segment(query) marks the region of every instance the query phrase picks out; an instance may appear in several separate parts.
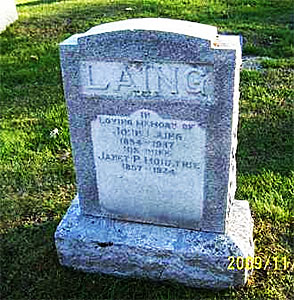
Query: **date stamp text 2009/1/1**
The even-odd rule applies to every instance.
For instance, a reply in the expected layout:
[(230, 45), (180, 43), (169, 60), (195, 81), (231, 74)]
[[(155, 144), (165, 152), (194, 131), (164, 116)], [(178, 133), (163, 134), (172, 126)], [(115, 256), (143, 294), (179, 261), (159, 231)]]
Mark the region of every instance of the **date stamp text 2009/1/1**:
[(294, 271), (294, 263), (290, 261), (288, 257), (287, 256), (279, 257), (274, 256), (272, 257), (263, 258), (259, 256), (251, 257), (249, 256), (245, 258), (240, 256), (236, 257), (234, 256), (230, 256), (228, 257), (229, 263), (227, 269), (230, 270), (257, 270), (264, 269), (262, 270), (285, 271)]

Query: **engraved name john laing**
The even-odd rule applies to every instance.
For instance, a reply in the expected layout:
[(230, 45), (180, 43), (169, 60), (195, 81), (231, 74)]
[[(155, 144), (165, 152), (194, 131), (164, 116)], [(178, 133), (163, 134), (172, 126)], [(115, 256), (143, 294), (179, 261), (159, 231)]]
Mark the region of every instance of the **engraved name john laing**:
[(87, 94), (94, 95), (118, 97), (131, 97), (147, 99), (158, 98), (164, 98), (170, 100), (185, 100), (196, 101), (207, 104), (213, 104), (213, 66), (208, 64), (161, 63), (149, 62), (112, 62), (92, 61), (94, 62), (85, 61), (80, 65), (82, 93)]
[[(145, 110), (140, 110), (128, 117), (122, 116), (115, 116), (99, 115), (92, 128), (94, 137), (101, 142), (95, 146), (95, 158), (98, 159), (97, 163), (101, 164), (101, 162), (110, 163), (119, 163), (125, 171), (129, 171), (150, 172), (165, 175), (175, 175), (182, 172), (191, 172), (198, 176), (203, 172), (204, 162), (200, 158), (204, 151), (204, 134), (194, 121), (165, 120), (158, 118), (157, 114), (151, 111)], [(201, 146), (195, 147), (196, 155), (190, 155), (184, 153), (190, 143), (193, 143), (192, 139), (196, 135), (202, 141)], [(98, 137), (97, 132), (101, 132)], [(103, 141), (104, 146), (100, 145)]]

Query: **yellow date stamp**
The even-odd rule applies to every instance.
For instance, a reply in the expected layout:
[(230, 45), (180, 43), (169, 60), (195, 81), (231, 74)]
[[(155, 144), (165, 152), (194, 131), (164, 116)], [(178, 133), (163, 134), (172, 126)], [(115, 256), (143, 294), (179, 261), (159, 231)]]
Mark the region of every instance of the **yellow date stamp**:
[(230, 270), (259, 270), (263, 269), (264, 270), (285, 271), (289, 270), (290, 271), (294, 271), (294, 263), (290, 261), (290, 260), (287, 256), (279, 257), (276, 256), (263, 258), (259, 256), (251, 257), (249, 256), (245, 258), (240, 256), (234, 257), (236, 256), (230, 256), (228, 257), (229, 263), (227, 269)]

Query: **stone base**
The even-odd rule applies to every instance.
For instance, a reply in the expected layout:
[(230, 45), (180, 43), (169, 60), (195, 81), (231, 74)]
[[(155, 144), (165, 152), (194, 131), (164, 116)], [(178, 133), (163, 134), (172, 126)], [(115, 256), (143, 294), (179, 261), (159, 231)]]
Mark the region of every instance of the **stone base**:
[(81, 215), (77, 196), (73, 201), (67, 213), (59, 225), (55, 234), (55, 240), (60, 264), (88, 272), (98, 272), (120, 276), (141, 277), (159, 281), (169, 280), (194, 287), (215, 288), (220, 289), (245, 284), (250, 271), (244, 268), (238, 270), (234, 264), (234, 270), (228, 270), (229, 262), (228, 257), (243, 257), (254, 256), (254, 249), (252, 233), (253, 225), (248, 202), (235, 200), (231, 212), (226, 235), (220, 234), (131, 222), (115, 220), (103, 217), (94, 217)]

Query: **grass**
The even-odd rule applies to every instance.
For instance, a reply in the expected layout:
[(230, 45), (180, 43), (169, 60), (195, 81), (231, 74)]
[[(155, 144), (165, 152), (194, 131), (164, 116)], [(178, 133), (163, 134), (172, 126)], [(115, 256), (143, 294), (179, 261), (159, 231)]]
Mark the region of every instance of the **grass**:
[(236, 198), (249, 200), (255, 220), (254, 237), (256, 255), (265, 260), (278, 256), (279, 261), (285, 257), (294, 264), (294, 170), (293, 152), (294, 148), (293, 124), (294, 98), (294, 58), (293, 36), (294, 20), (291, 0), (230, 0), (226, 1), (178, 0), (155, 1), (149, 0), (138, 1), (50, 0), (17, 0), (19, 19), (0, 35), (1, 84), (0, 89), (0, 194), (1, 216), (1, 295), (3, 299), (294, 299), (293, 269), (275, 270), (273, 264), (263, 270), (257, 270), (246, 286), (222, 291), (197, 290), (174, 284), (160, 284), (138, 279), (119, 279), (108, 276), (81, 273), (60, 266), (57, 259), (53, 236), (57, 226), (75, 194), (75, 175), (71, 155), (67, 114), (64, 100), (60, 73), (58, 43), (75, 33), (83, 32), (96, 24), (136, 17), (166, 17), (194, 21), (217, 26), (221, 32), (242, 34), (244, 42), (244, 54), (270, 57), (262, 62), (262, 71), (242, 70), (240, 89), (241, 93), (237, 159), (238, 183)]

